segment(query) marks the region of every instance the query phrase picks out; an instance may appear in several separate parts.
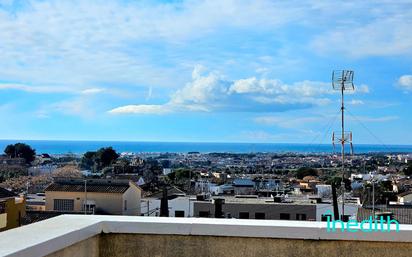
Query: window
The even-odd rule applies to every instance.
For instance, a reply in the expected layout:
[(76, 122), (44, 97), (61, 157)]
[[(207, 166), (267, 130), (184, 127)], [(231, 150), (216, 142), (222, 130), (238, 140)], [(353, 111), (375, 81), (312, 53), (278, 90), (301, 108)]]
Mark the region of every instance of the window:
[(334, 219), (332, 219), (332, 215), (328, 214), (325, 215), (324, 213), (321, 217), (321, 221), (327, 221), (329, 217), (330, 222), (331, 221)]
[(265, 219), (265, 213), (255, 213), (255, 219)]
[(54, 199), (54, 210), (61, 211), (73, 211), (74, 209), (74, 200), (68, 199)]
[(247, 212), (239, 212), (239, 219), (249, 219), (249, 213)]
[(296, 220), (306, 220), (306, 214), (296, 214)]
[(280, 220), (290, 220), (290, 214), (288, 213), (280, 213)]
[(200, 211), (199, 213), (199, 217), (209, 217), (210, 214), (209, 211)]
[(6, 212), (6, 207), (5, 202), (0, 202), (0, 214), (2, 214)]
[(124, 210), (127, 211), (127, 200), (124, 200)]
[(185, 216), (185, 212), (180, 210), (176, 210), (175, 213), (175, 217), (184, 217)]

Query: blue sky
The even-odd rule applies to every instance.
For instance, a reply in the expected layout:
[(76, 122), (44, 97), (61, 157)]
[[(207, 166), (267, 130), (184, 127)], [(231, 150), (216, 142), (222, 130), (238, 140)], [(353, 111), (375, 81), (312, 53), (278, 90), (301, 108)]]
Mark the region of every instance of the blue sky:
[(346, 95), (348, 106), (347, 127), (354, 132), (354, 143), (397, 144), (412, 144), (411, 128), (412, 86), (412, 2), (370, 1), (280, 1), (251, 0), (185, 1), (0, 1), (0, 113), (3, 125), (0, 129), (2, 139), (55, 139), (80, 140), (256, 142), (329, 143), (332, 130), (339, 130), (339, 94), (331, 89), (331, 74), (333, 69), (354, 69), (356, 91)]

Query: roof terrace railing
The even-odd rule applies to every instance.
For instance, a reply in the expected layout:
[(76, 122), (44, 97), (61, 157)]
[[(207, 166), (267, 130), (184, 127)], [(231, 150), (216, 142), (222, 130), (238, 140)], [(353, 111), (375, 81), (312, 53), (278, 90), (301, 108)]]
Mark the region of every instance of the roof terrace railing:
[(287, 239), (330, 240), (387, 242), (412, 242), (412, 225), (400, 225), (398, 232), (393, 231), (384, 233), (380, 232), (367, 233), (363, 232), (342, 232), (338, 229), (332, 233), (327, 231), (327, 222), (265, 220), (212, 219), (208, 218), (173, 218), (151, 217), (117, 216), (82, 215), (62, 215), (57, 217), (0, 233), (0, 256), (44, 256), (103, 233), (128, 234), (181, 235), (235, 237)]

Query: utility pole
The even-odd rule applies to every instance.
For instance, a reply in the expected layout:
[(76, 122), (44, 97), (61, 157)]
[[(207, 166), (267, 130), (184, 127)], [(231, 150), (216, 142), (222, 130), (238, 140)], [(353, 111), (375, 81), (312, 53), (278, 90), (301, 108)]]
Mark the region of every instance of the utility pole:
[(373, 220), (375, 220), (375, 182), (372, 177), (372, 202), (373, 216)]
[(85, 216), (87, 213), (87, 179), (85, 179), (84, 182), (84, 190), (85, 196), (84, 211)]
[[(335, 70), (332, 74), (332, 85), (335, 90), (339, 90), (341, 94), (341, 129), (340, 136), (339, 140), (341, 144), (341, 158), (342, 166), (341, 164), (342, 180), (341, 186), (342, 188), (342, 220), (346, 221), (345, 218), (345, 186), (344, 182), (345, 176), (345, 144), (350, 142), (351, 152), (353, 154), (352, 137), (352, 132), (348, 131), (345, 131), (345, 123), (344, 114), (345, 110), (344, 99), (344, 92), (348, 90), (354, 90), (353, 78), (354, 72), (350, 70)], [(335, 145), (335, 131), (332, 136), (333, 146)]]
[(147, 216), (150, 216), (150, 200), (147, 200)]

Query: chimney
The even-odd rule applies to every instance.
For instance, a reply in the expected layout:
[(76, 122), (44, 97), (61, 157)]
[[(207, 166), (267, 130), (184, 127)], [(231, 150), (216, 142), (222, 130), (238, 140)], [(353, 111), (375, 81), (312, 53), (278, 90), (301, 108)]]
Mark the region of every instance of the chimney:
[(224, 218), (224, 216), (223, 212), (222, 207), (225, 202), (225, 200), (221, 198), (216, 198), (215, 200), (214, 198), (215, 212), (215, 218)]

